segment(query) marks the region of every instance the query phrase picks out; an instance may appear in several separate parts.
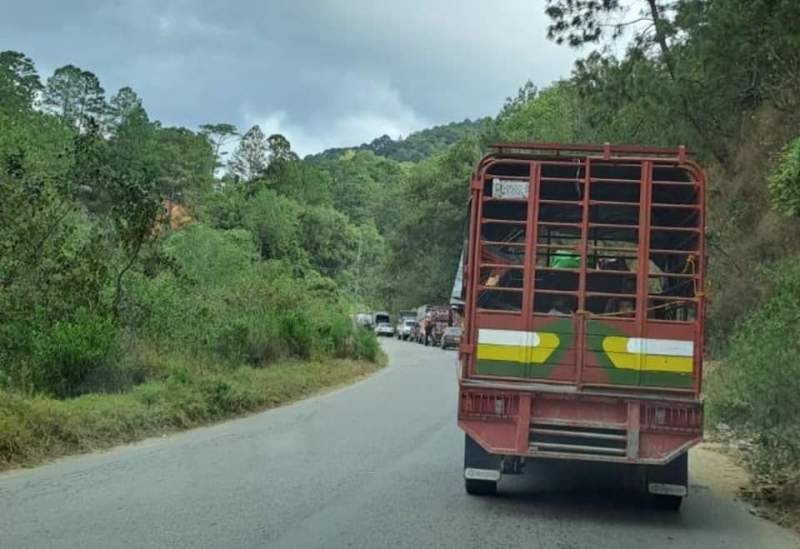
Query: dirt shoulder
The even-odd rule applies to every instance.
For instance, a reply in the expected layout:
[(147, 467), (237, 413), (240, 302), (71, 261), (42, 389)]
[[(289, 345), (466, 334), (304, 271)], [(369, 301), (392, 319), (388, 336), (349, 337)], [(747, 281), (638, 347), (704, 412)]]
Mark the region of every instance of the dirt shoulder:
[(703, 485), (712, 488), (716, 492), (741, 500), (741, 492), (750, 484), (750, 478), (747, 472), (730, 454), (726, 453), (722, 444), (714, 442), (706, 442), (692, 449), (690, 453), (690, 470), (695, 480)]
[(747, 503), (751, 513), (773, 521), (780, 525), (791, 529), (800, 534), (800, 502), (787, 501), (777, 495), (782, 491), (778, 485), (787, 479), (774, 479), (751, 474), (747, 468), (747, 453), (746, 446), (724, 442), (709, 441), (699, 445), (690, 452), (690, 470), (695, 481), (712, 489), (716, 492)]

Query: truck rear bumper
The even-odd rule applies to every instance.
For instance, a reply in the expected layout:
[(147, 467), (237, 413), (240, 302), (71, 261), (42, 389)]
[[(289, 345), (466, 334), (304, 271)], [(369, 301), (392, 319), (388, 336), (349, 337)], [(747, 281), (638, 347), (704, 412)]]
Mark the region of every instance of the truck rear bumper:
[(460, 427), (489, 453), (498, 455), (659, 465), (667, 463), (702, 440), (703, 406), (701, 401), (689, 398), (605, 393), (570, 392), (561, 387), (551, 390), (552, 386), (525, 390), (508, 388), (503, 384), (462, 382), (460, 387), (458, 421)]

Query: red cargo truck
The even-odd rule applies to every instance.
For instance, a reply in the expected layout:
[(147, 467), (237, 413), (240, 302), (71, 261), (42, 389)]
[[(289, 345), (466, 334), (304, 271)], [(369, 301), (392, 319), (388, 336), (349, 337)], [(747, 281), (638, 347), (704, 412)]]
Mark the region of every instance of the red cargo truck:
[(704, 174), (685, 149), (545, 144), (501, 144), (479, 162), (471, 181), (470, 224), (464, 270), (465, 324), (460, 352), (458, 425), (465, 431), (465, 485), (468, 493), (493, 493), (502, 474), (518, 473), (532, 459), (587, 460), (625, 464), (649, 498), (659, 506), (677, 509), (687, 492), (687, 450), (702, 439), (703, 411), (701, 388), (703, 347)]

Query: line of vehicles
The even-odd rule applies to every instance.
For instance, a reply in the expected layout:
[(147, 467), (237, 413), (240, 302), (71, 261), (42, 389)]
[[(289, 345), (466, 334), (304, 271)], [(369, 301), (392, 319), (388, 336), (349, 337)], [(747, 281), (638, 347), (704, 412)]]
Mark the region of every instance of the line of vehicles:
[(437, 306), (433, 305), (424, 305), (414, 310), (399, 311), (396, 316), (396, 322), (393, 326), (388, 312), (361, 313), (355, 318), (362, 327), (374, 329), (376, 336), (395, 337), (399, 340), (410, 341), (425, 345), (436, 346), (446, 349), (459, 347), (462, 332), (461, 317), (458, 310), (446, 305)]
[(544, 460), (605, 462), (623, 467), (626, 481), (656, 507), (678, 511), (688, 491), (688, 450), (703, 439), (704, 410), (703, 400), (705, 225), (705, 174), (684, 147), (674, 149), (630, 146), (499, 143), (478, 163), (470, 181), (469, 228), (450, 302), (457, 306), (423, 306), (414, 311), (400, 311), (394, 328), (387, 313), (373, 314), (375, 333), (430, 345), (459, 348), (457, 425), (465, 432), (464, 479), (466, 492), (478, 495), (495, 493), (502, 476), (520, 474), (529, 462)]

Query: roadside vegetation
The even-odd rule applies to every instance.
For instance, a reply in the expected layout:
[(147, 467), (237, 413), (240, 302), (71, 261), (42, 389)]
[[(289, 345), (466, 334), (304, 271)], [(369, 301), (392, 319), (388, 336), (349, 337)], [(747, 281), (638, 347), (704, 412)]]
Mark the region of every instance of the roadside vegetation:
[(95, 450), (208, 423), (283, 404), (308, 396), (325, 389), (350, 382), (375, 371), (378, 365), (370, 362), (340, 359), (320, 359), (309, 361), (283, 360), (266, 367), (240, 366), (222, 366), (216, 362), (199, 362), (196, 357), (189, 358), (172, 355), (152, 357), (153, 363), (165, 371), (160, 378), (144, 382), (124, 392), (105, 394), (93, 393), (70, 399), (55, 399), (40, 395), (22, 395), (16, 392), (0, 392), (0, 469), (37, 463), (58, 456)]
[[(352, 330), (348, 315), (359, 309), (399, 310), (448, 299), (464, 237), (468, 177), (476, 161), (494, 141), (614, 142), (670, 146), (686, 143), (708, 170), (709, 309), (707, 349), (722, 364), (707, 380), (709, 428), (723, 424), (750, 442), (750, 462), (762, 486), (775, 486), (768, 496), (784, 506), (798, 502), (800, 362), (795, 359), (800, 332), (800, 39), (800, 4), (794, 0), (634, 0), (626, 14), (616, 2), (546, 1), (552, 39), (566, 46), (588, 46), (570, 77), (542, 89), (526, 83), (491, 118), (434, 128), (397, 140), (385, 136), (358, 147), (332, 150), (300, 160), (282, 135), (267, 136), (256, 126), (242, 133), (228, 123), (207, 124), (198, 131), (165, 127), (149, 118), (134, 90), (124, 88), (108, 99), (93, 73), (67, 65), (42, 83), (29, 58), (11, 51), (0, 54), (0, 353), (0, 382), (7, 405), (0, 405), (0, 437), (19, 423), (8, 418), (33, 417), (33, 409), (88, 410), (107, 399), (127, 399), (140, 411), (148, 391), (189, 404), (194, 399), (168, 395), (184, 375), (198, 394), (205, 380), (267, 375), (282, 364), (316, 364), (332, 360), (377, 360), (378, 349), (372, 335)], [(608, 46), (624, 37), (628, 46), (615, 55)], [(0, 440), (0, 453), (26, 455)]]
[(333, 203), (329, 176), (316, 167), (301, 163), (281, 136), (266, 137), (256, 127), (243, 134), (224, 178), (219, 178), (224, 140), (234, 137), (235, 129), (225, 124), (206, 125), (199, 132), (167, 127), (150, 119), (139, 97), (128, 87), (108, 99), (94, 74), (73, 66), (61, 67), (42, 84), (31, 60), (18, 52), (0, 52), (0, 463), (0, 467), (29, 463), (43, 458), (131, 440), (149, 433), (189, 426), (281, 403), (353, 379), (377, 368), (382, 359), (374, 334), (355, 328), (351, 319), (357, 253), (364, 259), (363, 273), (379, 262), (375, 250), (382, 240), (371, 217), (353, 221)]

